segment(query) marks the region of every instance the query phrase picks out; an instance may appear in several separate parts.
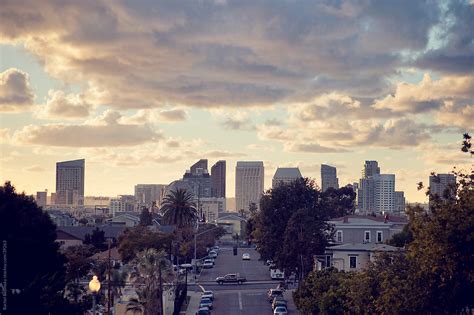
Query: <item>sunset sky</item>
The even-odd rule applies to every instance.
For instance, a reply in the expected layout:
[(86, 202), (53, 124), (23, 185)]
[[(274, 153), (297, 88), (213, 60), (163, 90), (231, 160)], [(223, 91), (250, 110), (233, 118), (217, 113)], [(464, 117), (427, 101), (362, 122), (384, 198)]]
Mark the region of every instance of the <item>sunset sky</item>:
[(237, 160), (262, 160), (265, 164), (265, 186), (269, 188), (276, 166), (298, 166), (303, 174), (320, 182), (320, 163), (337, 166), (340, 185), (358, 181), (365, 160), (378, 160), (382, 173), (396, 173), (396, 190), (404, 190), (408, 201), (426, 201), (425, 193), (416, 191), (416, 182), (427, 182), (430, 171), (449, 172), (453, 166), (470, 167), (474, 160), (459, 151), (462, 133), (474, 131), (474, 4), (469, 1), (245, 1), (206, 0), (192, 1), (0, 1), (0, 180), (10, 180), (21, 191), (33, 194), (40, 190), (55, 191), (55, 162), (65, 160), (86, 158), (86, 195), (109, 196), (133, 193), (133, 185), (141, 183), (166, 184), (178, 178), (199, 158), (208, 158), (211, 165), (219, 159), (227, 159), (227, 196), (234, 196), (235, 164)]

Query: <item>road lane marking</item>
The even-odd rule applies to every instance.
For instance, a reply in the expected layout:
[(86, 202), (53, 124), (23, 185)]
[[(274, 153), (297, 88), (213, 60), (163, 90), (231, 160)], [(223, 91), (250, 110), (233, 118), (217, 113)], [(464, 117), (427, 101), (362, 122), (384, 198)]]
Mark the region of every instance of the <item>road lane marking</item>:
[(242, 301), (242, 295), (240, 291), (238, 293), (239, 302), (239, 306), (240, 310), (243, 310)]

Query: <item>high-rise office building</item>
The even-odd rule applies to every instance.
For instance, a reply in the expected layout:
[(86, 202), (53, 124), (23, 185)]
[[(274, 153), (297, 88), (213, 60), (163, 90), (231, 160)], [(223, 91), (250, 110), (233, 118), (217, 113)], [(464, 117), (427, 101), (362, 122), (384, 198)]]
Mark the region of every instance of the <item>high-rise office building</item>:
[(211, 182), (211, 178), (207, 168), (208, 163), (207, 159), (202, 159), (198, 161), (198, 162), (191, 166), (190, 170), (187, 170), (183, 176), (183, 181), (187, 181), (191, 182), (195, 184), (197, 188), (197, 196), (195, 196), (199, 198), (204, 197), (211, 197), (212, 195)]
[(456, 183), (456, 178), (454, 174), (438, 174), (436, 175), (431, 175), (429, 178), (429, 187), (430, 193), (429, 200), (430, 208), (433, 201), (433, 199), (436, 196), (442, 199), (445, 199), (445, 194), (450, 187), (454, 187)]
[(210, 197), (208, 198), (201, 198), (200, 201), (200, 205), (203, 219), (205, 219), (207, 223), (208, 222), (212, 222), (216, 220), (217, 220), (219, 213), (225, 212), (226, 210), (226, 198), (220, 197)]
[(136, 184), (135, 187), (135, 198), (139, 206), (151, 207), (154, 201), (158, 207), (160, 206), (166, 190), (167, 185), (157, 184)]
[(259, 202), (264, 190), (264, 167), (263, 162), (259, 161), (249, 162), (251, 161), (238, 161), (236, 167), (236, 179), (235, 184), (236, 208), (237, 212), (241, 209), (248, 210), (250, 203), (255, 203), (259, 209)]
[(78, 159), (80, 160), (65, 161), (56, 163), (56, 186), (55, 203), (61, 205), (71, 205), (75, 206), (84, 204), (84, 191), (85, 169), (85, 159)]
[(360, 212), (365, 214), (376, 213), (392, 213), (403, 214), (405, 205), (404, 194), (403, 192), (395, 192), (395, 174), (380, 174), (380, 170), (377, 161), (365, 161), (364, 167), (362, 171), (362, 178), (360, 179), (357, 191), (357, 208)]
[(39, 208), (40, 207), (46, 207), (47, 203), (47, 191), (39, 191), (41, 192), (37, 192), (36, 197), (36, 202)]
[(214, 197), (221, 198), (225, 198), (226, 196), (226, 161), (224, 160), (220, 160), (213, 165), (211, 169), (211, 186), (212, 196)]
[(397, 215), (402, 216), (406, 214), (406, 202), (403, 191), (395, 191), (394, 196), (394, 213)]
[(395, 208), (394, 205), (395, 181), (395, 174), (376, 174), (373, 176), (374, 184), (374, 198), (375, 210), (380, 213), (393, 213)]
[(136, 201), (135, 196), (131, 195), (120, 195), (116, 198), (111, 198), (109, 204), (109, 209), (110, 213), (114, 216), (119, 212), (134, 212), (138, 210)]
[(328, 166), (330, 165), (321, 164), (321, 188), (323, 192), (330, 188), (338, 189), (339, 185), (337, 176), (337, 172), (336, 167)]
[(365, 161), (364, 167), (362, 171), (362, 178), (368, 178), (377, 174), (380, 174), (380, 168), (377, 161)]
[(300, 172), (299, 168), (277, 168), (277, 169), (272, 180), (272, 187), (274, 188), (281, 184), (287, 184), (299, 179), (302, 178), (301, 172)]

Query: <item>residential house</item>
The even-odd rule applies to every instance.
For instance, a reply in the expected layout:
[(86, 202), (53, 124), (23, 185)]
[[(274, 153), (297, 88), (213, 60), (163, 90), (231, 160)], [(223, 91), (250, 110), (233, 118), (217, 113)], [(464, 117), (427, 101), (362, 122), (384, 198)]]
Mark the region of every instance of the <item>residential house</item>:
[[(56, 231), (57, 235), (56, 241), (60, 243), (62, 249), (75, 245), (82, 245), (85, 238), (86, 234), (92, 235), (93, 231), (96, 227), (82, 226), (69, 226), (67, 227), (58, 227)], [(104, 236), (106, 241), (110, 239), (112, 242), (116, 242), (121, 234), (125, 231), (126, 227), (124, 226), (118, 226), (105, 225), (101, 226), (98, 226), (99, 230), (104, 231)]]
[(221, 226), (225, 229), (227, 233), (223, 238), (231, 239), (233, 235), (237, 234), (241, 236), (245, 235), (246, 222), (247, 220), (245, 218), (234, 212), (221, 212), (219, 216), (216, 221), (217, 225)]
[(358, 271), (366, 268), (369, 262), (373, 262), (377, 254), (383, 252), (400, 252), (402, 249), (388, 245), (379, 243), (380, 244), (366, 243), (357, 243), (355, 244), (345, 244), (328, 247), (325, 252), (325, 259), (321, 260), (316, 259), (317, 264), (316, 269), (319, 270), (324, 267), (329, 266), (335, 267), (339, 270), (350, 271)]

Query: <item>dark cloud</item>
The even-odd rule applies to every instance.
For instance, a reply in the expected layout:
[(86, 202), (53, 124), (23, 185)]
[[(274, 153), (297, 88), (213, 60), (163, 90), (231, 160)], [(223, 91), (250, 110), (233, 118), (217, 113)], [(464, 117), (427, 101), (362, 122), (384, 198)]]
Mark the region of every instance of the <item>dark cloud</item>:
[[(27, 48), (38, 57), (48, 73), (67, 82), (89, 83), (89, 90), (83, 92), (89, 102), (95, 105), (105, 104), (119, 108), (144, 108), (161, 107), (169, 103), (208, 107), (227, 106), (263, 106), (285, 101), (301, 101), (329, 91), (337, 91), (355, 98), (385, 96), (391, 87), (388, 79), (397, 74), (399, 67), (407, 65), (406, 54), (420, 56), (417, 61), (421, 65), (430, 66), (428, 55), (456, 56), (455, 51), (464, 59), (452, 60), (443, 64), (470, 62), (472, 46), (467, 40), (472, 37), (468, 21), (472, 11), (471, 5), (465, 13), (466, 3), (450, 4), (448, 12), (441, 10), (442, 5), (425, 1), (362, 1), (358, 2), (332, 1), (323, 2), (305, 1), (292, 2), (272, 1), (204, 1), (174, 2), (165, 1), (135, 2), (77, 1), (67, 3), (3, 1), (0, 19), (0, 37), (4, 42), (28, 40)], [(430, 39), (430, 29), (443, 23), (446, 17), (456, 20), (443, 36), (449, 40), (435, 51), (425, 51)], [(453, 51), (447, 51), (447, 47), (454, 43)]]

